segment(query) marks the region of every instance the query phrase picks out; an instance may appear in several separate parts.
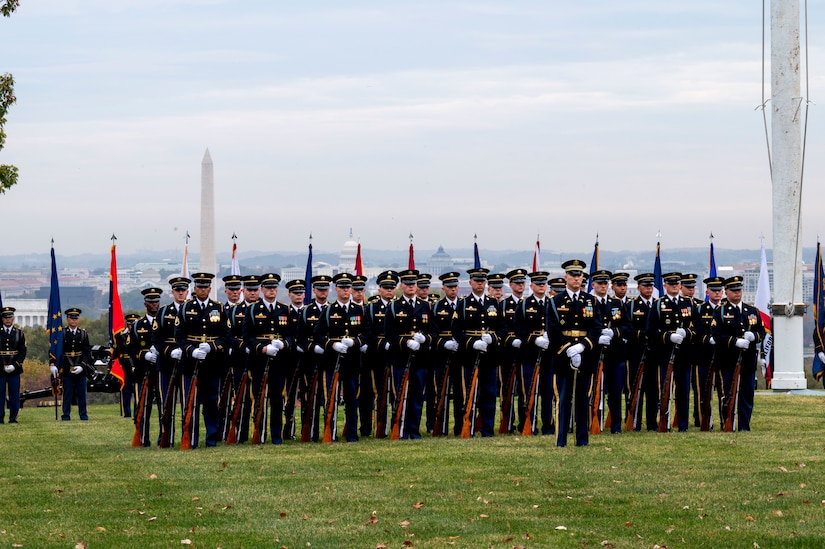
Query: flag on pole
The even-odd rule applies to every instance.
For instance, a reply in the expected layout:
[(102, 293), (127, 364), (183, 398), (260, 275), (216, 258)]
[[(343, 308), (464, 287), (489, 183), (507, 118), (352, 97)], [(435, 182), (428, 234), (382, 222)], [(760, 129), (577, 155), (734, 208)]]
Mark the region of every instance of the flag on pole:
[(540, 243), (539, 236), (537, 233), (537, 239), (535, 245), (532, 267), (532, 272), (537, 272), (540, 268)]
[(355, 275), (359, 276), (363, 275), (363, 269), (361, 253), (361, 245), (359, 240), (357, 247), (357, 251), (355, 263)]
[(310, 290), (312, 274), (312, 236), (310, 233), (309, 239), (308, 252), (308, 256), (306, 265), (305, 276), (305, 281), (307, 288), (304, 297), (304, 305), (307, 305), (311, 303), (313, 298), (313, 294)]
[(770, 358), (770, 353), (772, 346), (772, 331), (770, 311), (769, 309), (771, 298), (770, 282), (766, 257), (764, 241), (761, 246), (760, 272), (757, 284), (757, 290), (754, 304), (759, 311), (759, 313), (766, 330), (766, 335), (762, 343), (763, 351), (765, 356), (762, 368), (763, 376), (766, 382), (766, 388), (770, 389), (772, 381), (772, 366)]
[(478, 246), (477, 243), (477, 234), (474, 234), (474, 268), (481, 268), (481, 264)]
[(653, 297), (654, 299), (664, 295), (661, 261), (660, 258), (660, 242), (657, 240), (654, 268), (654, 288)]
[(231, 257), (231, 275), (240, 275), (241, 273), (238, 260), (236, 255), (237, 245), (236, 241), (237, 237), (233, 232), (232, 239), (233, 241)]
[(413, 240), (413, 236), (411, 232), (409, 236), (410, 240), (408, 259), (408, 269), (412, 270), (415, 269), (414, 251)]
[[(825, 349), (825, 334), (822, 333), (825, 328), (825, 272), (823, 265), (820, 242), (817, 242), (817, 248), (815, 266), (813, 292), (813, 313), (815, 324), (814, 341), (815, 347)], [(825, 365), (819, 358), (818, 353), (815, 352), (812, 367), (812, 373), (815, 379), (820, 380), (825, 372)]]
[(2, 293), (0, 293), (0, 308), (4, 307), (3, 306), (2, 301)]
[(184, 277), (189, 278), (188, 258), (188, 245), (190, 236), (187, 229), (185, 240), (185, 244), (181, 269), (180, 276)]
[[(109, 326), (109, 343), (110, 349), (114, 348), (115, 339), (119, 333), (125, 330), (125, 322), (118, 290), (117, 270), (116, 259), (116, 237), (112, 234), (111, 259), (110, 267)], [(125, 372), (117, 357), (111, 361), (110, 373), (119, 380), (121, 390), (125, 383)]]
[[(710, 235), (709, 263), (708, 277), (717, 277), (717, 271), (715, 259), (713, 239), (714, 237), (712, 233)], [(705, 299), (706, 303), (709, 299), (706, 291)]]
[(49, 362), (60, 368), (62, 363), (63, 349), (63, 331), (62, 310), (60, 300), (59, 284), (56, 266), (55, 254), (52, 239), (51, 258), (51, 273), (50, 294), (48, 304), (48, 315), (46, 331), (49, 338)]
[(586, 292), (591, 293), (592, 291), (592, 279), (593, 275), (599, 268), (599, 245), (598, 234), (597, 232), (594, 248), (593, 254), (591, 259), (590, 268)]

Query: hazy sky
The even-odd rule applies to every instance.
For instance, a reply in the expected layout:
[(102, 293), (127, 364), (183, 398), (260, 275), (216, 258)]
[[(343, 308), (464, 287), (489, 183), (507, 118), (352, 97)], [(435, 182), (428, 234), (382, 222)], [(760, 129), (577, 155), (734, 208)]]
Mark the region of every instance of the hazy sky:
[[(0, 198), (0, 215), (14, 237), (4, 239), (1, 253), (47, 252), (52, 236), (59, 254), (106, 251), (114, 231), (121, 251), (175, 248), (189, 229), (195, 252), (199, 246), (200, 164), (207, 146), (214, 161), (217, 251), (228, 251), (235, 231), (240, 250), (282, 251), (305, 250), (310, 231), (316, 250), (338, 251), (350, 227), (366, 249), (406, 249), (412, 231), (417, 248), (471, 247), (474, 232), (482, 249), (530, 249), (538, 232), (544, 249), (587, 250), (599, 232), (602, 250), (653, 249), (659, 229), (663, 247), (706, 247), (711, 230), (720, 248), (758, 248), (761, 233), (772, 246), (770, 182), (761, 104), (761, 4), (744, 0), (674, 2), (595, 0), (584, 2), (449, 2), (278, 2), (270, 0), (25, 0), (11, 19), (0, 18), (0, 72), (14, 73), (18, 103), (8, 112), (7, 140), (0, 162), (18, 165), (21, 183)], [(825, 105), (825, 1), (809, 1), (810, 87), (810, 111), (802, 229), (803, 245), (814, 246), (822, 223), (825, 129), (822, 112)]]

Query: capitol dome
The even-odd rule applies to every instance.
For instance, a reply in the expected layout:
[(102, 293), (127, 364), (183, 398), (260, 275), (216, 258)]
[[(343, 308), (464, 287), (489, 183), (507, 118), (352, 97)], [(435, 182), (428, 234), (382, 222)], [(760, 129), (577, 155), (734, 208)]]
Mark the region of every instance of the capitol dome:
[(353, 238), (352, 230), (350, 227), (349, 238), (343, 245), (339, 260), (339, 272), (345, 272), (354, 273), (355, 265), (356, 260), (358, 243)]

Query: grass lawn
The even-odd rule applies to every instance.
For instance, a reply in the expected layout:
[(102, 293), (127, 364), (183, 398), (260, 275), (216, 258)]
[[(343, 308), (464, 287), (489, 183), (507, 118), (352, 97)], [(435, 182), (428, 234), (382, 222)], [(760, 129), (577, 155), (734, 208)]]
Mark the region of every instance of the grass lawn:
[(292, 548), (375, 547), (597, 547), (727, 547), (756, 548), (823, 547), (825, 515), (825, 397), (759, 394), (756, 401), (752, 433), (629, 433), (593, 436), (589, 447), (556, 449), (550, 437), (497, 436), (491, 439), (363, 440), (355, 444), (321, 445), (288, 441), (282, 446), (237, 446), (189, 451), (130, 447), (134, 424), (118, 416), (115, 404), (90, 406), (90, 421), (55, 422), (53, 409), (25, 407), (17, 425), (0, 425), (0, 547), (287, 547)]

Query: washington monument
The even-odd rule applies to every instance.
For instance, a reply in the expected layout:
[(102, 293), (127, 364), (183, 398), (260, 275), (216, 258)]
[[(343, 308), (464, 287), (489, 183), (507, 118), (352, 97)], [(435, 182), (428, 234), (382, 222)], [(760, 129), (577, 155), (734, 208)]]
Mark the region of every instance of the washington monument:
[[(200, 249), (199, 262), (201, 271), (212, 273), (217, 276), (217, 268), (215, 246), (215, 223), (213, 163), (207, 147), (201, 166), (201, 208), (200, 231)], [(217, 293), (216, 284), (213, 283), (210, 297), (216, 300)]]

